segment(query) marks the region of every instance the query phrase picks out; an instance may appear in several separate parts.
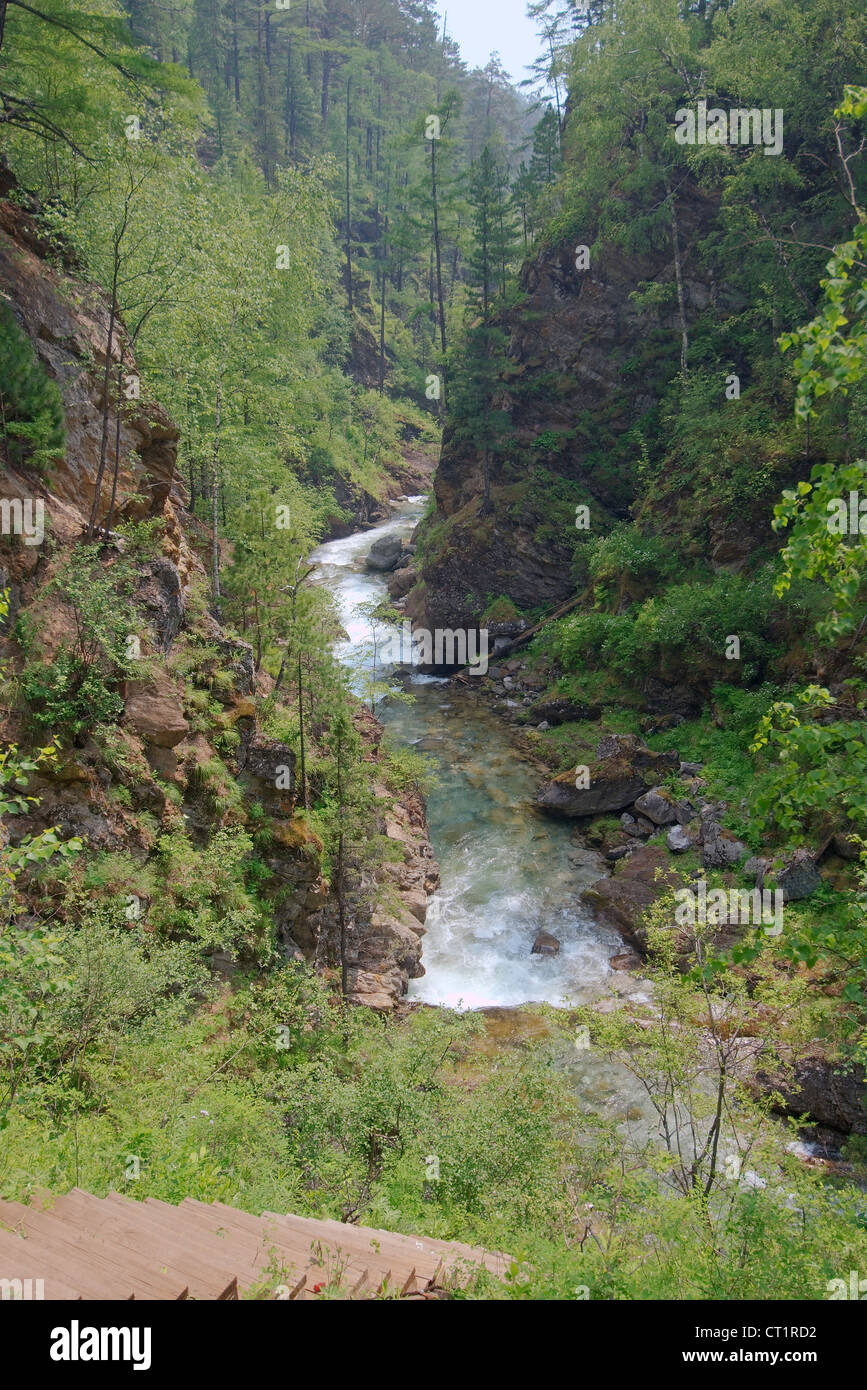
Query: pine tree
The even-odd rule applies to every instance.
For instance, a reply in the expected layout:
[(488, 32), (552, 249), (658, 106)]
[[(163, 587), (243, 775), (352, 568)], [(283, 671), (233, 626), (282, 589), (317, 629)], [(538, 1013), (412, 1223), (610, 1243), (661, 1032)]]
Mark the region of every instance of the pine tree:
[(507, 177), (486, 146), (470, 174), (469, 191), (473, 245), (467, 262), (473, 287), (470, 303), (476, 317), (456, 358), (454, 415), (459, 422), (459, 434), (472, 442), (482, 453), (484, 486), (482, 515), (491, 513), (491, 456), (508, 424), (508, 414), (495, 405), (508, 364), (508, 335), (496, 315), (497, 301), (504, 301), (508, 273), (515, 256), (517, 239)]

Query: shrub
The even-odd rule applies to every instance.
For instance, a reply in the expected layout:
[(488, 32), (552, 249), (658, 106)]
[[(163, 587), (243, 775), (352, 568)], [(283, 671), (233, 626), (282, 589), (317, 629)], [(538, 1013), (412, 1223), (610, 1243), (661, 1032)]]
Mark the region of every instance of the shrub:
[(8, 304), (0, 303), (0, 420), (7, 457), (12, 465), (27, 464), (44, 471), (62, 455), (65, 447), (65, 420), (62, 399), (58, 387), (38, 365), (29, 339), (19, 326)]

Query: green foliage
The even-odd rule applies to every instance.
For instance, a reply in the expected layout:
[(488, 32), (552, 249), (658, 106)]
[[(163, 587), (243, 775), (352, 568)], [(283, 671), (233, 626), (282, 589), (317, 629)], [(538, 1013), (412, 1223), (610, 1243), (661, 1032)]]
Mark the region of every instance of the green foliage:
[[(625, 677), (665, 672), (669, 679), (678, 672), (690, 679), (716, 679), (737, 674), (744, 681), (754, 680), (766, 670), (777, 649), (767, 635), (773, 576), (769, 569), (752, 578), (721, 573), (705, 584), (675, 584), (623, 614), (592, 612), (573, 614), (559, 621), (551, 637), (551, 652), (567, 671), (600, 666), (611, 668)], [(741, 661), (737, 665), (725, 657), (729, 635), (740, 637)]]
[(767, 785), (755, 807), (764, 824), (788, 834), (797, 831), (807, 837), (831, 816), (842, 814), (858, 835), (867, 832), (867, 757), (861, 720), (826, 720), (821, 717), (835, 703), (827, 690), (814, 684), (798, 692), (794, 699), (775, 702), (760, 723), (750, 751), (770, 763), (770, 776)]
[(206, 846), (198, 848), (181, 832), (160, 835), (157, 847), (158, 888), (148, 914), (149, 924), (165, 939), (194, 943), (198, 951), (206, 955), (220, 952), (232, 959), (267, 960), (272, 949), (271, 926), (265, 909), (247, 883), (253, 846), (251, 838), (239, 829), (217, 831)]
[(135, 619), (131, 603), (132, 573), (125, 563), (117, 561), (113, 567), (105, 567), (95, 551), (81, 545), (72, 551), (56, 577), (46, 587), (46, 595), (56, 593), (71, 616), (74, 631), (71, 645), (62, 647), (50, 663), (36, 661), (27, 666), (21, 680), (22, 693), (31, 706), (30, 719), (37, 728), (61, 729), (75, 737), (96, 724), (115, 722), (122, 712), (124, 704), (113, 685), (128, 668), (127, 637), (135, 632)]
[(18, 325), (8, 304), (0, 302), (0, 420), (6, 457), (12, 466), (27, 465), (44, 472), (62, 456), (65, 446), (65, 418), (59, 388), (38, 365), (30, 341)]
[[(77, 837), (61, 842), (56, 826), (35, 835), (26, 835), (13, 847), (0, 832), (0, 1025), (0, 1130), (6, 1126), (9, 1109), (25, 1074), (32, 1053), (42, 1046), (53, 1001), (70, 983), (61, 957), (59, 933), (38, 925), (29, 928), (19, 925), (16, 882), (23, 873), (58, 856), (65, 860), (75, 856), (83, 845)], [(55, 744), (39, 749), (33, 757), (22, 755), (14, 744), (0, 748), (0, 817), (23, 815), (39, 804), (36, 799), (22, 794), (32, 773), (55, 764), (57, 752)], [(5, 616), (8, 604), (5, 592), (0, 593), (0, 616)]]

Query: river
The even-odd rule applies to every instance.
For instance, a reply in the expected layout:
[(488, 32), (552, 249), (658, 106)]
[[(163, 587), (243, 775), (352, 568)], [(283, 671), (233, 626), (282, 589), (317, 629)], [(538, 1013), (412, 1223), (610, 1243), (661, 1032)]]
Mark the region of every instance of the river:
[[(605, 873), (604, 861), (573, 844), (570, 824), (542, 817), (532, 806), (540, 775), (518, 752), (507, 728), (493, 711), (445, 680), (412, 672), (404, 682), (414, 698), (410, 705), (384, 697), (377, 702), (377, 713), (395, 741), (427, 753), (436, 767), (437, 783), (427, 799), (429, 833), (441, 872), (441, 887), (430, 901), (423, 945), (424, 977), (410, 983), (410, 998), (458, 1008), (511, 1007), (529, 1002), (584, 1003), (603, 991), (612, 974), (608, 958), (623, 948), (620, 936), (595, 922), (580, 902), (580, 891)], [(338, 656), (353, 670), (356, 687), (361, 692), (364, 672), (372, 669), (373, 637), (369, 621), (358, 609), (371, 600), (387, 597), (386, 576), (365, 569), (366, 556), (374, 540), (389, 534), (408, 538), (424, 510), (425, 497), (400, 502), (392, 518), (375, 529), (324, 544), (313, 553), (318, 579), (333, 594), (348, 640), (337, 645)], [(533, 955), (532, 946), (538, 931), (554, 933), (562, 945), (557, 956)]]

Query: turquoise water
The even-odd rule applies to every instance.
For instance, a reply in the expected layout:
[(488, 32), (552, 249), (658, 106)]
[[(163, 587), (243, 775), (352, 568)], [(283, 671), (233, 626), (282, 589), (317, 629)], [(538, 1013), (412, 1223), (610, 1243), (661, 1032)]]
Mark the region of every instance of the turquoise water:
[[(611, 972), (607, 960), (623, 946), (619, 935), (597, 924), (579, 902), (580, 891), (605, 873), (604, 862), (573, 845), (569, 824), (540, 817), (532, 804), (540, 774), (521, 759), (497, 715), (442, 679), (410, 674), (406, 685), (415, 698), (411, 706), (385, 698), (376, 711), (395, 739), (430, 755), (439, 779), (428, 800), (429, 831), (441, 874), (441, 886), (429, 904), (423, 959), (426, 975), (410, 984), (410, 998), (457, 1007), (512, 1006), (531, 1001), (582, 1002), (602, 992)], [(369, 546), (381, 535), (396, 533), (408, 538), (423, 509), (424, 498), (403, 502), (390, 521), (372, 531), (323, 545), (313, 554), (320, 580), (335, 597), (348, 640), (337, 645), (340, 657), (358, 673), (372, 667), (372, 633), (358, 606), (387, 593), (384, 576), (363, 569)], [(557, 957), (534, 956), (530, 950), (540, 929), (553, 933), (562, 944)]]

